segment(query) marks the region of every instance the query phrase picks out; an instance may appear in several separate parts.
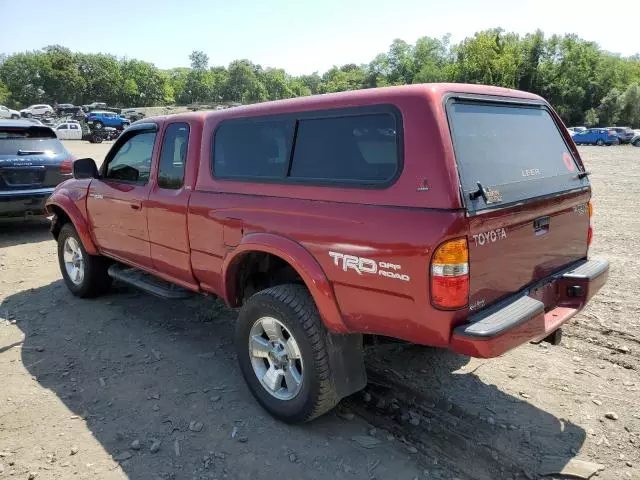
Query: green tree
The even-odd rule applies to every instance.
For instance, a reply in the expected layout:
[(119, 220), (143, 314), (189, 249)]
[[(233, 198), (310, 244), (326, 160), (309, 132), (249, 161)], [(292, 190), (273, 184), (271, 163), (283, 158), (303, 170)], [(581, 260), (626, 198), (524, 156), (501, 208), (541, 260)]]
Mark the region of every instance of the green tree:
[(187, 76), (183, 94), (188, 103), (203, 103), (210, 99), (213, 82), (212, 76), (208, 69), (209, 58), (203, 51), (193, 51), (189, 57), (191, 61), (191, 69)]
[(28, 52), (11, 55), (5, 60), (0, 67), (0, 79), (10, 91), (10, 101), (17, 106), (25, 106), (42, 100), (44, 96), (40, 74), (42, 62), (42, 54), (39, 52)]
[(413, 65), (415, 72), (412, 81), (414, 83), (419, 83), (438, 82), (445, 81), (447, 74), (445, 68), (450, 59), (449, 36), (446, 36), (441, 39), (426, 37), (422, 37), (418, 39), (413, 50)]
[(596, 111), (593, 107), (585, 112), (585, 122), (584, 120), (585, 125), (589, 127), (593, 127), (597, 125), (599, 123), (599, 119)]
[(226, 96), (229, 100), (244, 103), (253, 103), (263, 101), (267, 99), (267, 91), (256, 74), (256, 69), (254, 64), (247, 60), (236, 60), (229, 65), (228, 72), (228, 79), (226, 92)]
[(621, 97), (619, 91), (614, 88), (602, 99), (597, 109), (599, 119), (601, 124), (608, 126), (616, 125), (620, 117), (622, 106)]
[(4, 83), (0, 81), (0, 104), (7, 104), (10, 96), (10, 92), (8, 88)]
[(84, 90), (77, 102), (83, 104), (99, 101), (105, 102), (112, 105), (117, 105), (122, 103), (121, 86), (123, 82), (121, 62), (115, 56), (100, 54), (76, 54), (79, 75), (83, 78)]
[(620, 120), (621, 124), (630, 126), (636, 128), (640, 127), (640, 84), (636, 83), (630, 85), (622, 95), (620, 99), (621, 103), (621, 107)]

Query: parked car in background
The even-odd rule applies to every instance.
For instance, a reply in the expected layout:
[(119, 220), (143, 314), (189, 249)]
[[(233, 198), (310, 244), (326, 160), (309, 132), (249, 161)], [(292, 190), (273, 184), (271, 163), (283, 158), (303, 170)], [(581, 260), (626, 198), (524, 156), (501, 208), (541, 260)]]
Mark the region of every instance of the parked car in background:
[(59, 187), (47, 202), (63, 280), (73, 295), (87, 298), (107, 291), (114, 278), (160, 296), (177, 299), (195, 292), (221, 296), (229, 307), (241, 307), (235, 326), (235, 349), (242, 373), (254, 397), (271, 414), (289, 422), (304, 422), (323, 414), (367, 383), (363, 347), (364, 335), (377, 335), (442, 348), (473, 357), (497, 357), (516, 346), (544, 339), (557, 343), (561, 326), (579, 312), (606, 282), (609, 263), (588, 258), (592, 236), (590, 183), (579, 153), (560, 119), (545, 100), (533, 94), (489, 86), (453, 84), (429, 84), (365, 90), (292, 99), (224, 110), (161, 116), (138, 121), (122, 133), (104, 159), (100, 171), (90, 157), (74, 162), (74, 179)]
[(55, 128), (55, 132), (58, 139), (63, 140), (81, 140), (83, 136), (82, 128), (79, 122), (69, 121), (71, 122), (65, 122), (58, 124)]
[(80, 107), (77, 107), (72, 104), (58, 104), (55, 109), (57, 116), (71, 115), (75, 113), (78, 109)]
[(0, 218), (34, 216), (44, 215), (43, 205), (45, 201), (53, 192), (56, 185), (71, 177), (73, 157), (64, 147), (51, 128), (35, 124), (25, 120), (0, 120)]
[(573, 134), (586, 131), (588, 129), (585, 127), (568, 127), (568, 131), (573, 135)]
[(107, 107), (107, 103), (103, 102), (93, 102), (85, 106), (89, 108), (90, 109), (105, 108)]
[(629, 127), (606, 127), (610, 130), (615, 131), (621, 144), (629, 144), (634, 136), (634, 131)]
[(617, 134), (614, 129), (600, 128), (592, 128), (581, 132), (573, 134), (572, 137), (576, 145), (596, 145), (600, 146), (607, 145), (611, 145), (619, 143)]
[(45, 124), (41, 121), (37, 119), (33, 118), (25, 118), (20, 120), (23, 121), (28, 122), (34, 125), (43, 126), (45, 126)]
[(120, 116), (129, 120), (132, 122), (134, 122), (141, 119), (145, 117), (145, 115), (141, 112), (135, 109), (124, 109), (120, 112)]
[(50, 105), (44, 104), (34, 104), (24, 109), (20, 110), (20, 116), (28, 118), (34, 116), (50, 116), (54, 114), (54, 109)]
[(19, 111), (13, 110), (3, 105), (0, 105), (0, 119), (19, 119), (21, 116)]
[(113, 112), (105, 111), (91, 111), (86, 117), (87, 124), (92, 125), (95, 129), (100, 129), (106, 126), (121, 129), (127, 128), (131, 123), (128, 119), (120, 117), (119, 115)]

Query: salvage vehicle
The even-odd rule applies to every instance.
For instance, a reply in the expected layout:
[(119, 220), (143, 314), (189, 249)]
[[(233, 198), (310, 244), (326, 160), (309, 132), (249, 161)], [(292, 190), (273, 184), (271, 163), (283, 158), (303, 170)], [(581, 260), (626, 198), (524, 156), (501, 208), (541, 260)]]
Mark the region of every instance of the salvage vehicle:
[(57, 184), (71, 177), (73, 157), (66, 150), (52, 129), (23, 120), (0, 120), (0, 219), (44, 216), (44, 202), (53, 192)]
[(40, 116), (49, 117), (54, 114), (54, 109), (50, 105), (42, 104), (36, 104), (28, 107), (24, 109), (20, 110), (20, 116), (28, 118), (35, 116)]
[(61, 123), (55, 126), (55, 130), (57, 138), (64, 140), (81, 140), (83, 136), (82, 128), (80, 123), (75, 121), (70, 121)]
[(128, 119), (120, 117), (119, 115), (113, 112), (105, 111), (91, 111), (86, 117), (87, 124), (92, 125), (96, 129), (100, 129), (104, 127), (111, 127), (121, 129), (127, 128), (131, 123)]
[(604, 128), (592, 128), (581, 132), (574, 133), (572, 137), (576, 145), (587, 145), (608, 146), (618, 144), (619, 140), (616, 130)]
[(0, 118), (3, 119), (20, 119), (20, 112), (10, 109), (4, 105), (0, 105)]
[(629, 127), (608, 127), (607, 126), (608, 130), (613, 130), (617, 135), (620, 144), (630, 144), (634, 136), (634, 131)]
[(60, 117), (62, 116), (75, 114), (80, 108), (68, 103), (63, 103), (65, 104), (57, 104), (55, 107), (55, 111), (56, 115)]
[(578, 151), (563, 123), (546, 101), (533, 94), (496, 87), (456, 84), (428, 84), (365, 90), (271, 102), (216, 111), (153, 117), (134, 123), (116, 140), (99, 171), (93, 159), (79, 159), (73, 164), (74, 178), (60, 185), (47, 202), (62, 275), (69, 290), (78, 297), (92, 297), (108, 290), (113, 278), (165, 298), (180, 299), (194, 292), (219, 295), (229, 307), (240, 307), (235, 334), (235, 348), (242, 373), (254, 397), (271, 415), (289, 422), (306, 422), (330, 410), (344, 397), (366, 386), (363, 340), (372, 335), (443, 348), (475, 357), (496, 357), (524, 343), (546, 339), (557, 343), (561, 326), (582, 309), (607, 280), (609, 262), (587, 258), (592, 236), (591, 185)]

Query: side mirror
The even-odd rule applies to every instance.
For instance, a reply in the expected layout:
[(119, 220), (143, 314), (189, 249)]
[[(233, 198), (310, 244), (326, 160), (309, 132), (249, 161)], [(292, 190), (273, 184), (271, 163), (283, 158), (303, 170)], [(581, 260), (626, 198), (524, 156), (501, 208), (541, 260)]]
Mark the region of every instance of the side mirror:
[(98, 178), (99, 175), (97, 166), (95, 162), (92, 158), (81, 158), (83, 159), (78, 159), (73, 162), (73, 177), (77, 179)]

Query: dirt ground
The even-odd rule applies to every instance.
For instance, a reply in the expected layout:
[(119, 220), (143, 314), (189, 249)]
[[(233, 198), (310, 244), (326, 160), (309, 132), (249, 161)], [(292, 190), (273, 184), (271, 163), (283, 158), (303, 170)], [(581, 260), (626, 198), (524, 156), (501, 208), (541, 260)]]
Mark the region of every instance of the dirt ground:
[[(510, 479), (561, 478), (559, 471), (581, 467), (603, 479), (640, 479), (640, 259), (640, 222), (634, 208), (640, 195), (640, 148), (624, 147), (586, 147), (581, 149), (594, 186), (595, 234), (592, 255), (611, 260), (610, 280), (602, 292), (565, 328), (562, 346), (527, 345), (494, 360), (476, 360), (435, 349), (397, 344), (368, 347), (370, 383), (366, 390), (345, 400), (336, 411), (306, 426), (290, 427), (271, 419), (252, 399), (240, 375), (230, 340), (235, 314), (211, 298), (195, 298), (182, 302), (162, 301), (122, 286), (98, 300), (79, 300), (69, 294), (61, 281), (53, 242), (44, 222), (0, 225), (0, 478), (80, 479), (268, 479)], [(68, 149), (78, 157), (91, 156), (100, 162), (110, 145), (67, 142)]]

